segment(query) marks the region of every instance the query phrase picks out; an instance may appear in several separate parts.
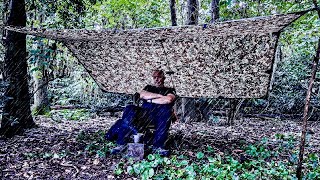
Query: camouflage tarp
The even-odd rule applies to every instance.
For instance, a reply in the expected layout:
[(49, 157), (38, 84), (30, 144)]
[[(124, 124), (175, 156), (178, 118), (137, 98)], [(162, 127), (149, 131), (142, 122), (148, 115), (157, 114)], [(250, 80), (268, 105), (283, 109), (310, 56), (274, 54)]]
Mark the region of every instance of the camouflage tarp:
[[(141, 90), (144, 86), (152, 81), (150, 74), (153, 69), (161, 68), (165, 70), (174, 72), (173, 76), (167, 78), (167, 85), (174, 86), (180, 96), (189, 97), (215, 97), (238, 98), (258, 98), (267, 94), (272, 72), (275, 51), (279, 34), (283, 28), (308, 11), (304, 12), (236, 20), (207, 25), (195, 26), (188, 26), (127, 30), (123, 31), (117, 30), (58, 30), (32, 29), (9, 27), (5, 29), (63, 41), (88, 71), (102, 89), (106, 91), (132, 94)], [(169, 83), (171, 78), (174, 83)]]

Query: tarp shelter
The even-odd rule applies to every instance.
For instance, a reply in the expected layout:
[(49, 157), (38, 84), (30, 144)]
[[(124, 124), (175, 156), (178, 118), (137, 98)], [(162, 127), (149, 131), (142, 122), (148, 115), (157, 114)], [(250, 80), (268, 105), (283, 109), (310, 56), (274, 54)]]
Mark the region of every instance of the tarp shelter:
[(237, 98), (258, 98), (267, 95), (269, 85), (271, 77), (276, 47), (280, 32), (288, 25), (308, 11), (294, 13), (229, 21), (206, 25), (157, 28), (146, 29), (114, 30), (72, 30), (34, 29), (11, 27), (5, 29), (61, 41), (69, 48), (101, 88), (105, 91), (132, 94), (139, 91), (147, 84), (151, 83), (150, 75), (152, 70), (158, 68), (174, 72), (171, 78), (174, 84), (166, 83), (175, 86), (178, 94), (183, 97), (214, 97)]

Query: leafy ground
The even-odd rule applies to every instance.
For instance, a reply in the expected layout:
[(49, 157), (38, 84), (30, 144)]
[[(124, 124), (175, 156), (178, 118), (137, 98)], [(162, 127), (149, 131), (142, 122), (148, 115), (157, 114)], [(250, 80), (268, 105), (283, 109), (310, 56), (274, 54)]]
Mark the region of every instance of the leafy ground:
[[(171, 157), (165, 158), (150, 154), (146, 156), (145, 160), (136, 162), (131, 159), (120, 156), (112, 156), (107, 153), (115, 144), (103, 140), (105, 130), (109, 128), (117, 118), (113, 117), (93, 117), (88, 120), (70, 120), (56, 117), (52, 118), (42, 116), (35, 119), (39, 127), (27, 131), (22, 135), (9, 139), (0, 139), (0, 179), (59, 179), (63, 178), (70, 179), (143, 179), (153, 178), (158, 179), (204, 179), (212, 177), (219, 179), (294, 179), (295, 167), (297, 162), (298, 144), (301, 124), (293, 121), (268, 121), (257, 119), (239, 119), (234, 126), (230, 127), (223, 125), (223, 118), (211, 124), (199, 123), (188, 124), (177, 123), (172, 126), (169, 145), (173, 151)], [(319, 160), (320, 150), (320, 122), (310, 122), (307, 138), (306, 156), (304, 165), (305, 179), (314, 179), (320, 176)]]

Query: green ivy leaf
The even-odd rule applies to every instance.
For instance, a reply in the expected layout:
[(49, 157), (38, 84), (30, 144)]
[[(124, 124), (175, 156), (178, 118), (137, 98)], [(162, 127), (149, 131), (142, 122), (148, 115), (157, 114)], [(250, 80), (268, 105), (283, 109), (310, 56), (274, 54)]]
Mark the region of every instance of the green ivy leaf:
[(135, 172), (132, 166), (128, 166), (127, 169), (127, 173), (131, 175)]
[(215, 161), (213, 157), (208, 157), (208, 161), (211, 163), (213, 163)]
[(154, 176), (154, 169), (152, 168), (151, 167), (148, 171), (148, 177), (150, 178)]
[(196, 155), (196, 156), (198, 159), (202, 159), (204, 157), (204, 153), (200, 152), (199, 151)]
[(99, 150), (95, 153), (101, 158), (105, 158), (106, 157), (106, 153), (104, 151), (100, 150)]
[(155, 159), (155, 156), (151, 154), (150, 153), (147, 157), (149, 161), (150, 160), (151, 161)]
[(140, 174), (141, 170), (140, 164), (134, 164), (133, 167), (134, 171), (136, 174)]
[(167, 165), (171, 164), (171, 160), (169, 158), (165, 157), (164, 160), (163, 160), (166, 165)]
[(118, 175), (122, 174), (123, 170), (121, 168), (118, 168), (115, 170), (115, 174)]
[(183, 160), (182, 162), (181, 160), (181, 165), (184, 166), (188, 165), (188, 161), (187, 160)]
[(207, 147), (207, 151), (210, 153), (214, 153), (214, 150), (212, 146), (208, 145)]

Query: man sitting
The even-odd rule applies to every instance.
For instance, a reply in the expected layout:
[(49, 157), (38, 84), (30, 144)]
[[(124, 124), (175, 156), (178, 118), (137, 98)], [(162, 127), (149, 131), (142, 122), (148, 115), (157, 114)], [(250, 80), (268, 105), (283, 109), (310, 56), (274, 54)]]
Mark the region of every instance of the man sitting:
[(114, 124), (106, 134), (106, 140), (112, 140), (116, 139), (117, 147), (112, 150), (111, 153), (114, 154), (124, 151), (128, 142), (130, 136), (144, 130), (151, 124), (155, 126), (155, 130), (152, 144), (153, 146), (153, 151), (162, 155), (168, 155), (169, 151), (165, 150), (165, 143), (168, 138), (168, 133), (171, 123), (174, 117), (173, 108), (174, 102), (176, 98), (176, 93), (174, 88), (169, 88), (164, 86), (165, 76), (163, 70), (154, 70), (152, 74), (154, 85), (147, 85), (140, 93), (140, 97), (143, 101), (142, 107), (139, 107), (132, 105), (127, 106), (124, 110), (122, 118)]

